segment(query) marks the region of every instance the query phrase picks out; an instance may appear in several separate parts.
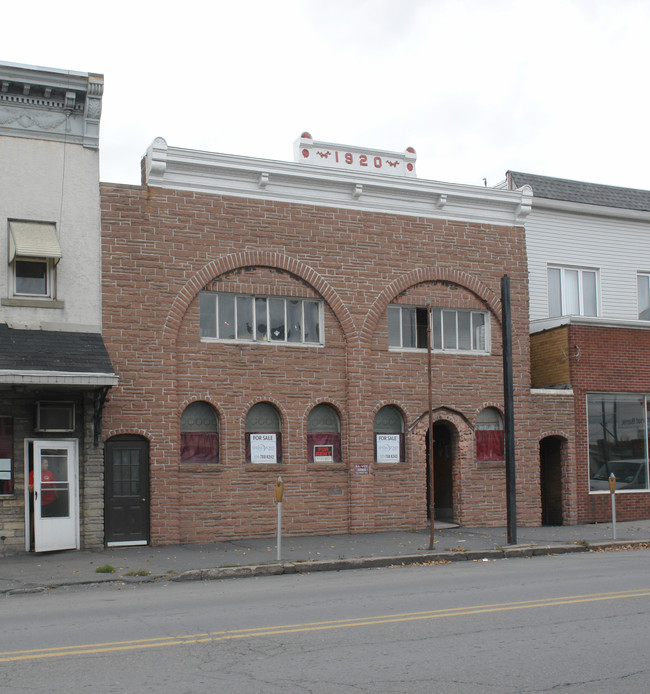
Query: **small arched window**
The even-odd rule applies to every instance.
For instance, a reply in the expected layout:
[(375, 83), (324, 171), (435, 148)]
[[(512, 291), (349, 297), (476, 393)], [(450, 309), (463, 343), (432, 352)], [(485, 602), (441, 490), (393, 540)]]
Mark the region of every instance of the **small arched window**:
[(255, 463), (282, 463), (282, 446), (281, 423), (280, 415), (274, 406), (268, 403), (257, 403), (247, 412), (245, 427), (246, 462)]
[(504, 445), (503, 422), (500, 411), (493, 407), (488, 407), (481, 411), (478, 416), (475, 430), (476, 446), (476, 455), (477, 461), (500, 461), (504, 459)]
[(375, 461), (379, 463), (396, 463), (405, 461), (404, 422), (402, 414), (396, 407), (389, 405), (381, 408), (375, 416), (373, 425), (375, 444)]
[(194, 402), (187, 406), (181, 415), (181, 463), (219, 463), (219, 422), (217, 414), (212, 406), (206, 402)]
[(334, 408), (327, 404), (319, 404), (312, 409), (307, 419), (307, 436), (308, 462), (338, 463), (342, 461), (341, 448), (340, 420), (338, 414)]

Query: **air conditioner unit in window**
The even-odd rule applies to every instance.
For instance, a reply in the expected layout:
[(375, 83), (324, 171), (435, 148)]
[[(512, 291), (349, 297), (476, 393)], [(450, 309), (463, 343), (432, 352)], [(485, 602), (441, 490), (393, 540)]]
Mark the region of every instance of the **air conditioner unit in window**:
[(75, 425), (75, 407), (73, 402), (49, 401), (38, 401), (36, 404), (36, 423), (35, 430), (39, 432), (70, 432), (74, 431)]

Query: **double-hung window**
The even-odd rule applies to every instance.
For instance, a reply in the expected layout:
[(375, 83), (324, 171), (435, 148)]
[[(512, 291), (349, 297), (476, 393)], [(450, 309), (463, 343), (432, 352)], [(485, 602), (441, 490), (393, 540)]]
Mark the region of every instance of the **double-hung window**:
[(650, 320), (650, 273), (637, 273), (637, 280), (638, 312), (638, 320)]
[[(487, 333), (489, 322), (485, 311), (438, 308), (431, 308), (432, 348), (438, 351), (460, 351), (485, 352), (489, 350)], [(389, 347), (405, 349), (427, 349), (427, 308), (393, 305), (388, 306)]]
[(554, 317), (567, 315), (598, 316), (598, 304), (597, 271), (592, 269), (569, 267), (549, 266), (547, 274), (548, 280), (548, 299), (549, 317)]
[(54, 223), (9, 221), (9, 259), (11, 282), (11, 295), (17, 299), (56, 299), (56, 266), (61, 257), (61, 251)]
[(206, 291), (200, 294), (200, 332), (202, 338), (213, 338), (226, 341), (283, 343), (292, 344), (322, 344), (322, 302), (316, 300), (244, 295)]

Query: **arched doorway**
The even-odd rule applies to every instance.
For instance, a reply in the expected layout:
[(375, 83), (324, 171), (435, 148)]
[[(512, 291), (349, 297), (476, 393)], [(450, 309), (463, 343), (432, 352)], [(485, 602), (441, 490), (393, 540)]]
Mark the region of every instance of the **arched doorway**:
[[(442, 421), (434, 422), (433, 429), (434, 496), (435, 520), (453, 521), (453, 474), (454, 442), (454, 431), (451, 425)], [(429, 458), (429, 436), (427, 430), (426, 445), (426, 471), (427, 493), (427, 518), (430, 518), (430, 492), (429, 475), (430, 471)]]
[(562, 490), (562, 458), (563, 438), (556, 436), (545, 437), (540, 442), (540, 488), (543, 525), (562, 525), (563, 521)]

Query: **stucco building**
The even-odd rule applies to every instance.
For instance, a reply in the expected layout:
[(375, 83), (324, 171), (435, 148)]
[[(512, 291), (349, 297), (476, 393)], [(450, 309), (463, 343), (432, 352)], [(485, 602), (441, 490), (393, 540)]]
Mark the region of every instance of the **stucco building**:
[(101, 337), (101, 276), (98, 141), (103, 79), (100, 75), (0, 63), (0, 325), (0, 551), (45, 550), (103, 546), (103, 451), (100, 428), (101, 411), (107, 388), (118, 382)]

